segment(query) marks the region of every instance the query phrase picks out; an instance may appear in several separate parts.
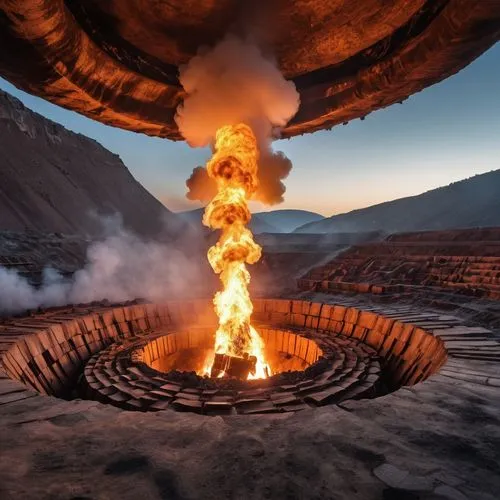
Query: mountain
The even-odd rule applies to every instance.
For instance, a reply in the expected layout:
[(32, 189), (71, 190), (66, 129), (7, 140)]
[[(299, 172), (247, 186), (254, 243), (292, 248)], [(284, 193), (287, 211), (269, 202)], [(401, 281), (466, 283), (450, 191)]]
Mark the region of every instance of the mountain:
[(203, 207), (201, 208), (179, 212), (176, 214), (190, 224), (195, 228), (200, 228), (209, 229), (202, 225), (202, 220), (204, 209)]
[(419, 195), (383, 203), (328, 218), (301, 226), (295, 232), (304, 233), (327, 233), (381, 230), (387, 233), (413, 231), (496, 226), (500, 226), (500, 169), (453, 183), (447, 186), (432, 190)]
[(74, 133), (28, 109), (17, 99), (0, 90), (0, 230), (56, 232), (91, 236), (100, 230), (101, 224), (95, 214), (121, 214), (124, 226), (141, 235), (156, 235), (167, 225), (171, 231), (178, 231), (183, 224), (182, 220), (169, 211), (135, 180), (120, 158), (106, 149), (97, 142), (80, 134)]
[[(277, 228), (270, 224), (259, 215), (253, 214), (249, 226), (254, 234), (267, 233), (275, 233), (280, 232)], [(178, 212), (177, 215), (181, 216), (185, 220), (195, 227), (206, 227), (202, 225), (202, 220), (204, 208), (198, 208), (190, 211)]]
[[(263, 212), (252, 214), (252, 218), (249, 226), (254, 234), (267, 233), (290, 233), (300, 226), (309, 222), (318, 221), (325, 218), (322, 215), (312, 212), (301, 210), (279, 210), (267, 212)], [(204, 208), (200, 208), (194, 210), (177, 213), (189, 222), (196, 225), (201, 225), (201, 221), (203, 214)]]
[(292, 232), (299, 227), (305, 224), (322, 220), (324, 216), (310, 211), (289, 209), (282, 210), (276, 210), (268, 212), (262, 212), (254, 214), (254, 216), (276, 228), (275, 232), (288, 233)]

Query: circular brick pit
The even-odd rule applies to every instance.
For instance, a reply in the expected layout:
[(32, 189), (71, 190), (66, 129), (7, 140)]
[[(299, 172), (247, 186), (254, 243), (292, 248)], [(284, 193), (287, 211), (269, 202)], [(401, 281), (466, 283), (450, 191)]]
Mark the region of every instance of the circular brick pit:
[(201, 368), (214, 342), (214, 328), (194, 328), (183, 331), (159, 332), (131, 338), (113, 345), (92, 357), (84, 369), (83, 392), (86, 397), (128, 409), (156, 411), (171, 407), (178, 410), (211, 414), (230, 413), (249, 414), (299, 410), (312, 406), (320, 406), (376, 392), (375, 386), (380, 374), (380, 366), (376, 352), (358, 341), (340, 336), (331, 337), (306, 330), (275, 329), (261, 326), (258, 330), (266, 345), (266, 354), (274, 375), (267, 379), (255, 380), (223, 379), (197, 376), (195, 371)]
[(155, 411), (170, 409), (208, 414), (250, 414), (298, 411), (305, 408), (338, 403), (348, 399), (376, 396), (423, 380), (440, 368), (447, 355), (442, 341), (421, 328), (375, 313), (342, 306), (291, 300), (258, 299), (254, 301), (253, 323), (266, 344), (266, 353), (274, 375), (264, 380), (213, 379), (200, 377), (193, 372), (213, 345), (216, 320), (210, 301), (192, 301), (82, 310), (73, 316), (57, 314), (25, 325), (32, 329), (3, 354), (2, 362), (8, 374), (43, 393), (63, 397), (78, 387), (78, 394), (128, 410)]

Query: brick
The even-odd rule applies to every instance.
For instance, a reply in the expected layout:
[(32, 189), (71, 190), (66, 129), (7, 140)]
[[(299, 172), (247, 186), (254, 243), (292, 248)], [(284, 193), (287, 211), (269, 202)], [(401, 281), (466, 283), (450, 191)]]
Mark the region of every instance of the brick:
[(160, 411), (168, 409), (170, 405), (170, 402), (166, 400), (159, 400), (161, 401), (157, 401), (151, 405), (149, 407), (150, 410), (155, 410)]
[(201, 401), (197, 400), (186, 399), (176, 398), (171, 402), (171, 406), (180, 411), (190, 411), (198, 413), (202, 413), (203, 404)]
[(310, 304), (309, 314), (312, 316), (320, 316), (322, 305), (321, 303), (314, 303), (314, 302)]
[(238, 407), (238, 413), (245, 414), (256, 414), (277, 413), (282, 411), (282, 410), (269, 401), (265, 401), (267, 402), (263, 402), (252, 404), (250, 404)]
[(338, 305), (335, 305), (333, 309), (333, 313), (331, 317), (331, 319), (335, 320), (336, 321), (344, 321), (344, 320), (346, 313), (346, 308), (342, 306)]
[(377, 322), (378, 317), (375, 313), (366, 311), (361, 311), (359, 318), (357, 323), (359, 327), (370, 329), (374, 328)]
[(176, 384), (171, 383), (167, 383), (167, 384), (162, 385), (161, 384), (160, 389), (171, 393), (176, 393), (180, 391), (181, 390), (181, 386)]
[(231, 402), (217, 401), (210, 400), (204, 403), (204, 408), (207, 413), (230, 413), (234, 408)]
[(344, 390), (343, 388), (338, 386), (331, 387), (332, 388), (318, 392), (313, 393), (308, 395), (304, 397), (304, 401), (308, 403), (312, 404), (316, 406), (322, 406), (328, 404), (330, 404), (339, 399), (340, 395)]

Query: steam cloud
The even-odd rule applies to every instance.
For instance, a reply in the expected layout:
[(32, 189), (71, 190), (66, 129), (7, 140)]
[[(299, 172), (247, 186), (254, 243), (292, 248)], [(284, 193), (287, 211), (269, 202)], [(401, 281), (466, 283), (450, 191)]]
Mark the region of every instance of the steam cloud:
[[(292, 166), (290, 160), (281, 152), (272, 152), (271, 141), (278, 132), (296, 113), (299, 105), (299, 95), (293, 83), (284, 78), (272, 59), (266, 58), (254, 43), (229, 35), (212, 49), (200, 51), (189, 63), (180, 68), (180, 81), (188, 95), (178, 108), (176, 118), (180, 132), (191, 146), (200, 147), (210, 145), (218, 129), (225, 125), (234, 125), (242, 122), (251, 126), (257, 138), (260, 156), (259, 163), (259, 189), (255, 196), (256, 200), (270, 205), (282, 202), (285, 187), (281, 180), (288, 176)], [(209, 201), (216, 192), (215, 182), (209, 178), (204, 167), (196, 167), (186, 184), (189, 190), (187, 197), (192, 200)]]
[[(77, 271), (71, 280), (64, 279), (55, 269), (47, 268), (43, 271), (42, 284), (39, 288), (33, 286), (15, 271), (0, 266), (0, 314), (16, 313), (30, 309), (104, 300), (120, 302), (140, 297), (154, 301), (186, 295), (192, 296), (202, 292), (201, 288), (206, 281), (201, 277), (206, 270), (197, 263), (205, 261), (198, 259), (192, 259), (185, 249), (154, 241), (145, 241), (120, 227), (116, 227), (104, 240), (92, 243), (87, 250), (87, 263), (83, 269)], [(193, 241), (189, 246), (193, 249)]]
[[(293, 83), (285, 79), (272, 59), (266, 57), (254, 43), (229, 35), (212, 49), (200, 51), (188, 64), (180, 68), (180, 80), (188, 96), (177, 110), (176, 121), (182, 134), (191, 146), (200, 147), (210, 145), (221, 126), (245, 123), (251, 126), (256, 136), (259, 150), (259, 188), (253, 198), (268, 205), (282, 202), (285, 187), (281, 180), (287, 177), (292, 167), (290, 160), (281, 152), (271, 150), (271, 141), (295, 114), (299, 105), (299, 95)], [(92, 243), (87, 250), (87, 264), (68, 281), (52, 268), (44, 269), (41, 287), (34, 287), (16, 272), (0, 266), (0, 314), (16, 313), (29, 309), (103, 300), (119, 302), (139, 297), (155, 301), (201, 292), (206, 280), (202, 276), (208, 270), (195, 263), (205, 263), (205, 259), (191, 259), (182, 246), (142, 240), (111, 221), (112, 231), (104, 240)], [(191, 200), (210, 201), (216, 193), (216, 186), (204, 167), (196, 167), (186, 183), (189, 189), (187, 196)], [(110, 219), (103, 223), (110, 229)], [(193, 247), (192, 242), (183, 247)]]

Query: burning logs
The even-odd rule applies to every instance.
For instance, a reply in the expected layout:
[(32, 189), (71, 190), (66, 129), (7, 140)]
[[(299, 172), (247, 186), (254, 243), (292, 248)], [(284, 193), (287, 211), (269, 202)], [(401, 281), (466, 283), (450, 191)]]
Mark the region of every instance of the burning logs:
[(242, 358), (228, 355), (226, 354), (215, 354), (214, 363), (213, 363), (210, 376), (213, 378), (234, 377), (239, 379), (246, 380), (249, 375), (255, 375), (257, 358), (254, 356), (250, 356), (245, 352)]

